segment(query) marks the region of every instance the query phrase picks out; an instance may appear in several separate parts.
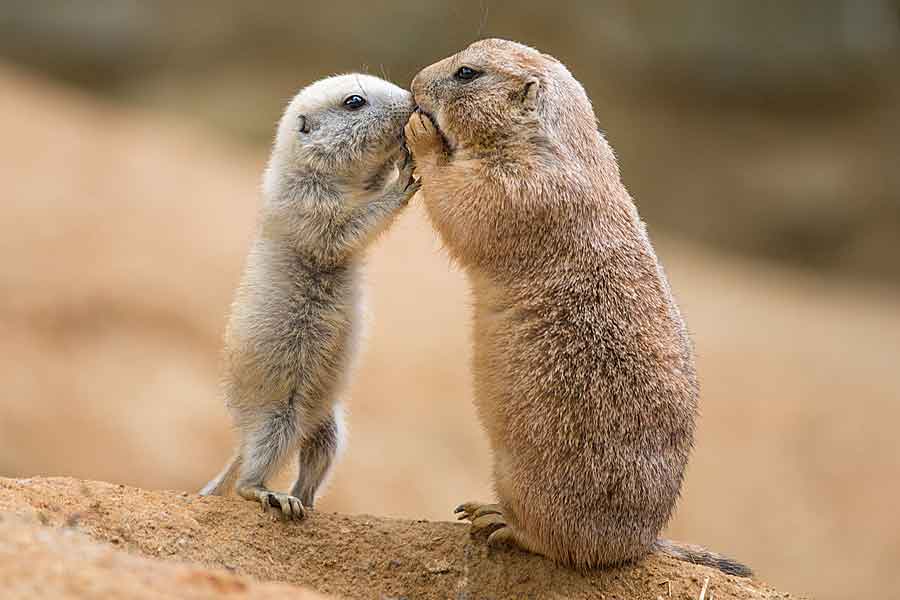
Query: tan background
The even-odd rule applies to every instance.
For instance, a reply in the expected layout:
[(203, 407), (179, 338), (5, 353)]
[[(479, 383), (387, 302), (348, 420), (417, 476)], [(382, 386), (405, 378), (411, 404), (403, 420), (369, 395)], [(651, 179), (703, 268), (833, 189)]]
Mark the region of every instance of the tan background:
[[(842, 25), (831, 46), (820, 31), (808, 33), (814, 52), (793, 51), (811, 25), (802, 16), (709, 9), (693, 19), (610, 5), (597, 12), (516, 19), (512, 3), (417, 4), (392, 16), (374, 9), (352, 20), (301, 4), (270, 5), (271, 14), (234, 4), (215, 12), (179, 13), (168, 4), (84, 2), (83, 20), (60, 4), (54, 10), (36, 10), (28, 2), (0, 6), (0, 475), (64, 474), (159, 488), (196, 489), (222, 465), (233, 441), (217, 394), (219, 340), (256, 214), (259, 177), (280, 104), (309, 79), (340, 70), (385, 71), (402, 85), (416, 69), (464, 44), (479, 29), (529, 41), (565, 59), (589, 88), (602, 126), (618, 150), (626, 182), (639, 202), (694, 335), (703, 385), (703, 421), (683, 500), (667, 535), (731, 553), (778, 587), (823, 599), (892, 594), (899, 584), (900, 520), (895, 507), (900, 449), (894, 432), (900, 415), (900, 190), (896, 4), (872, 2), (886, 11), (878, 18), (848, 12), (848, 3), (821, 3), (834, 9), (814, 11), (821, 23)], [(367, 346), (348, 401), (351, 441), (321, 508), (445, 520), (458, 500), (490, 497), (487, 449), (471, 405), (466, 282), (449, 263), (416, 202), (373, 251), (368, 272), (372, 313)], [(419, 30), (444, 19), (451, 32), (430, 38)], [(773, 44), (753, 45), (752, 24)], [(380, 34), (393, 26), (399, 43)], [(591, 24), (605, 34), (586, 39)]]

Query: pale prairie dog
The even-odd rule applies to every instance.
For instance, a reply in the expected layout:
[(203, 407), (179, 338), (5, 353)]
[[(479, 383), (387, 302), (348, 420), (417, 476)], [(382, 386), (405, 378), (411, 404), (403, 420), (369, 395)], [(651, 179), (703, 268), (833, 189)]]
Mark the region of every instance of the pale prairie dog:
[[(331, 467), (342, 440), (342, 414), (339, 400), (356, 349), (360, 316), (360, 262), (367, 245), (388, 226), (418, 188), (411, 178), (412, 166), (402, 142), (403, 128), (413, 108), (410, 93), (377, 77), (355, 74), (325, 78), (305, 88), (290, 102), (280, 122), (264, 181), (260, 222), (232, 308), (226, 334), (224, 395), (241, 440), (232, 462), (200, 493), (222, 495), (234, 489), (243, 498), (260, 502), (265, 509), (287, 518), (301, 519)], [(290, 494), (271, 492), (265, 484), (293, 455), (299, 456), (299, 472)]]
[(465, 503), (455, 511), (490, 533), (488, 542), (512, 544), (579, 568), (613, 565), (636, 559), (654, 550), (736, 574), (749, 575), (747, 567), (701, 548), (680, 545), (657, 538), (673, 512), (693, 442), (698, 393), (691, 343), (664, 274), (635, 207), (622, 182), (613, 152), (598, 130), (591, 104), (581, 85), (558, 60), (519, 43), (487, 39), (422, 70), (411, 83), (418, 109), (406, 127), (407, 143), (416, 164), (426, 210), (451, 256), (465, 269), (473, 289), (475, 403), (493, 450), (493, 473), (499, 504)]

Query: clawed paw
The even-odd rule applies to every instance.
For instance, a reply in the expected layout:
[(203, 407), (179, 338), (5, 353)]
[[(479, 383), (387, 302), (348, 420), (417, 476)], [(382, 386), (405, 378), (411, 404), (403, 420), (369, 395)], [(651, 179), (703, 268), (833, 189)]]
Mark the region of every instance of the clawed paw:
[(245, 497), (249, 495), (259, 501), (263, 512), (268, 514), (275, 518), (283, 520), (302, 520), (306, 515), (305, 509), (301, 501), (297, 498), (288, 494), (275, 492), (262, 488), (257, 488), (249, 491), (249, 494), (240, 494)]
[(471, 532), (474, 534), (484, 532), (491, 534), (499, 529), (508, 526), (499, 506), (495, 504), (486, 504), (468, 503), (457, 508), (458, 519), (471, 521)]
[(393, 186), (397, 193), (401, 195), (404, 204), (408, 202), (416, 192), (421, 188), (421, 182), (414, 177), (414, 164), (408, 150), (404, 149), (403, 154), (396, 164), (398, 171), (398, 176)]
[(443, 147), (443, 138), (431, 118), (420, 111), (416, 111), (410, 117), (404, 129), (406, 144), (413, 156), (415, 160), (420, 161), (425, 156), (433, 153), (439, 150)]
[(467, 502), (458, 506), (454, 511), (458, 520), (467, 520), (471, 521), (476, 518), (490, 514), (502, 515), (502, 510), (498, 504), (492, 504), (476, 502)]
[(487, 543), (489, 547), (508, 546), (520, 546), (514, 531), (507, 523), (499, 504), (492, 504), (476, 502), (467, 502), (457, 506), (454, 512), (459, 520), (468, 520), (471, 524), (471, 535), (487, 534)]

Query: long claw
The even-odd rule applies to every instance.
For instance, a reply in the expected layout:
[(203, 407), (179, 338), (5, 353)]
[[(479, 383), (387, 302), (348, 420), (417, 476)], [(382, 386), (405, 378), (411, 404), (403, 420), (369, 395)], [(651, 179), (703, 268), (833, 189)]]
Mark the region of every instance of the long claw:
[(302, 520), (305, 516), (305, 511), (303, 506), (299, 499), (291, 497), (290, 501), (292, 508), (292, 512), (294, 520)]
[(495, 513), (490, 513), (472, 519), (471, 524), (472, 531), (477, 531), (486, 530), (490, 533), (498, 529), (506, 526), (506, 522), (502, 515)]
[(493, 514), (502, 515), (502, 510), (499, 504), (487, 504), (476, 502), (467, 502), (457, 506), (453, 513), (458, 515), (458, 520), (469, 520), (489, 514)]
[(498, 504), (489, 504), (478, 507), (475, 511), (471, 513), (471, 518), (477, 518), (486, 515), (491, 514), (495, 514), (502, 515), (502, 511)]
[(516, 545), (514, 534), (511, 528), (504, 526), (493, 531), (488, 537), (487, 542), (488, 546), (494, 548), (498, 546)]
[(468, 501), (470, 502), (465, 502), (459, 505), (454, 509), (454, 513), (472, 513), (480, 507), (484, 505), (484, 503), (472, 501)]
[(411, 154), (404, 144), (403, 153), (403, 159), (401, 165), (400, 164), (401, 171), (409, 165), (412, 161)]

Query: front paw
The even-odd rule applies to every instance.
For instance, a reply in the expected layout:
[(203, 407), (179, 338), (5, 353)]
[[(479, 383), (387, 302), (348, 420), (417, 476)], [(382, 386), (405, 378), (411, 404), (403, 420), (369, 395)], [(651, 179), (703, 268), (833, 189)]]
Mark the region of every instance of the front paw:
[(416, 111), (410, 117), (404, 129), (406, 144), (418, 166), (432, 158), (443, 150), (444, 145), (443, 138), (431, 118), (420, 111)]
[(414, 164), (411, 156), (408, 150), (404, 149), (402, 156), (396, 164), (398, 173), (396, 178), (391, 185), (391, 192), (400, 198), (401, 205), (407, 204), (414, 194), (420, 189), (421, 185), (419, 181), (414, 177)]

